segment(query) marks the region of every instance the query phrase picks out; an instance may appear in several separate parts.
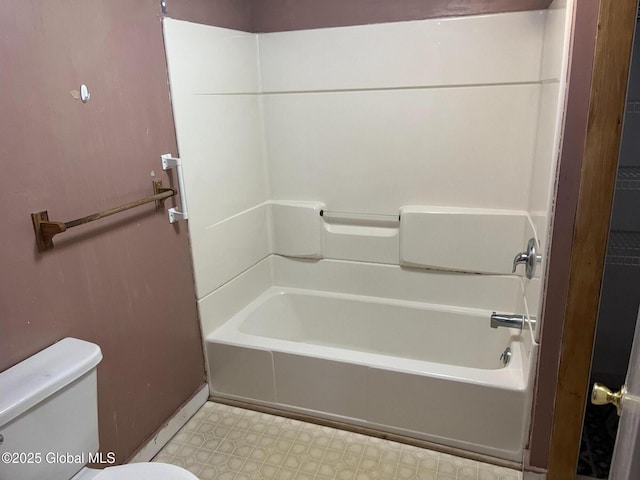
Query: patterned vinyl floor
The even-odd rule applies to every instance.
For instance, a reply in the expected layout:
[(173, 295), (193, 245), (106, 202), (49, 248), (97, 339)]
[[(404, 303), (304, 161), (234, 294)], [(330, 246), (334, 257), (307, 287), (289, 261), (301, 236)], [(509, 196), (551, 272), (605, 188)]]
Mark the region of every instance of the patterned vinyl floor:
[(203, 480), (260, 480), (264, 479), (287, 480), (330, 480), (522, 480), (520, 472), (390, 441), (211, 402), (207, 402), (153, 460), (177, 465), (187, 469)]

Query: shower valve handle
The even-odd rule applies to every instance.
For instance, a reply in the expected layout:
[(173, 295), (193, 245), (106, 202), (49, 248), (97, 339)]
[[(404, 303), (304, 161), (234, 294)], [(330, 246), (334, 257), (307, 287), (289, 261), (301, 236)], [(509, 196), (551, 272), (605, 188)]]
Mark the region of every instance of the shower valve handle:
[(518, 253), (513, 260), (513, 266), (512, 273), (515, 273), (518, 264), (525, 264), (525, 272), (526, 278), (531, 279), (534, 277), (537, 263), (541, 262), (542, 257), (537, 252), (536, 242), (534, 238), (530, 238), (527, 245), (527, 251)]

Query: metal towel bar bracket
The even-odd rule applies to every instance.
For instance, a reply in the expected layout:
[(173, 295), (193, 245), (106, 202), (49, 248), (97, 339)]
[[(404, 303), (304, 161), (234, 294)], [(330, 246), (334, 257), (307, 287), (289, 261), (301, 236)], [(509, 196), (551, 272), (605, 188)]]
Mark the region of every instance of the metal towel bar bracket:
[(182, 167), (182, 162), (180, 158), (176, 158), (169, 154), (163, 154), (161, 157), (163, 170), (167, 170), (175, 167), (179, 183), (180, 199), (180, 205), (182, 210), (180, 211), (175, 208), (171, 208), (168, 210), (169, 220), (171, 224), (181, 220), (188, 220), (188, 214)]
[(46, 210), (31, 214), (38, 250), (41, 252), (54, 248), (53, 237), (58, 234), (64, 232), (68, 229), (98, 220), (154, 201), (158, 210), (162, 208), (166, 199), (176, 195), (178, 192), (172, 188), (162, 188), (162, 181), (156, 180), (153, 184), (154, 195), (103, 211), (67, 222), (50, 221)]

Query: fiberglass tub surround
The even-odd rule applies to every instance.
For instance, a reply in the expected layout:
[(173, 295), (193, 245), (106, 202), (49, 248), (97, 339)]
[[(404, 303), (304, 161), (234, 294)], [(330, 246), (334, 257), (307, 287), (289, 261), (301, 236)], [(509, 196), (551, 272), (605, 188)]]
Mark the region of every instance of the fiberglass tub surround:
[[(165, 19), (164, 28), (177, 136), (184, 169), (196, 284), (211, 394), (396, 433), (505, 460), (521, 461), (524, 449), (539, 328), (532, 330), (529, 318), (537, 317), (544, 263), (538, 264), (534, 279), (525, 278), (523, 265), (513, 274), (513, 261), (532, 237), (543, 254), (546, 247), (561, 117), (572, 2), (554, 2), (549, 10), (263, 34), (255, 34)], [(524, 315), (525, 329), (489, 328), (491, 312)]]

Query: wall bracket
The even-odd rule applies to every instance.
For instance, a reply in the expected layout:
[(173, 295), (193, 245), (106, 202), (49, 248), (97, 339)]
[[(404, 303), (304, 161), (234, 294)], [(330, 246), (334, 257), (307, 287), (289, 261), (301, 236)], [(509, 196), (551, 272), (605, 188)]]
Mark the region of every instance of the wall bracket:
[(171, 224), (181, 220), (188, 220), (188, 214), (186, 197), (181, 159), (174, 157), (170, 154), (163, 154), (161, 157), (163, 169), (165, 171), (172, 168), (176, 169), (179, 185), (181, 211), (176, 208), (171, 208), (168, 210), (169, 220)]

